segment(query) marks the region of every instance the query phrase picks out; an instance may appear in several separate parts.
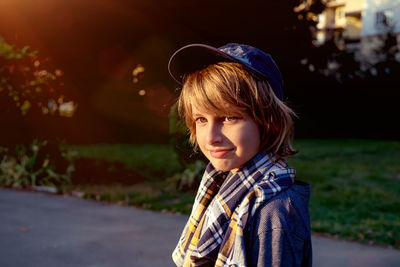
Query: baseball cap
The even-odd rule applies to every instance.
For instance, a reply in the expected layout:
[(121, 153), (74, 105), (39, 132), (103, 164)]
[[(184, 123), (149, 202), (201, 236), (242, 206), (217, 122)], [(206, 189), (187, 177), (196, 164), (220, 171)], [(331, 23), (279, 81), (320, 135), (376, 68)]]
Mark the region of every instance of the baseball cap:
[(221, 62), (234, 62), (242, 64), (248, 71), (257, 77), (264, 79), (269, 83), (277, 97), (281, 100), (283, 99), (283, 79), (278, 67), (272, 58), (271, 55), (257, 48), (247, 45), (236, 43), (229, 43), (218, 48), (203, 44), (189, 44), (177, 50), (171, 57), (168, 64), (168, 69), (170, 74), (178, 83), (182, 84), (185, 75), (189, 74), (207, 67), (207, 66)]

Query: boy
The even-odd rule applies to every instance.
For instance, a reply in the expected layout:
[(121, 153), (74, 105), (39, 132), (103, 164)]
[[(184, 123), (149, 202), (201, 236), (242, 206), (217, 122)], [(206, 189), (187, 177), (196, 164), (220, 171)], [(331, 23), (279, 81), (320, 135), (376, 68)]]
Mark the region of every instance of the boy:
[(178, 109), (190, 132), (190, 140), (210, 161), (203, 176), (190, 217), (172, 257), (177, 266), (311, 266), (311, 235), (308, 208), (308, 203), (310, 191), (309, 184), (295, 180), (295, 170), (288, 167), (285, 159), (297, 153), (291, 145), (293, 111), (283, 103), (282, 80), (279, 70), (271, 56), (256, 48), (246, 45), (231, 43), (219, 48), (198, 44), (187, 45), (173, 54), (168, 65), (171, 76), (183, 85), (178, 102)]

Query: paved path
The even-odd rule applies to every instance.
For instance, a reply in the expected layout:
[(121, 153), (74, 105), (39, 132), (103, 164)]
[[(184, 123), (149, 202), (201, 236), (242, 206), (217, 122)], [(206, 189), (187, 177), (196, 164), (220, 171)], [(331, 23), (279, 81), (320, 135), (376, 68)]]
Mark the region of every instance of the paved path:
[[(0, 188), (0, 267), (17, 266), (43, 267), (86, 266), (99, 266), (110, 267), (119, 266), (156, 267), (173, 266), (170, 256), (172, 250), (187, 219), (187, 216), (160, 213), (128, 207), (122, 207), (115, 205), (106, 205), (98, 202), (80, 199), (73, 197), (60, 196), (34, 192), (24, 192)], [(345, 267), (372, 266), (376, 267), (385, 266), (400, 266), (400, 251), (345, 242), (313, 236), (314, 256), (314, 267), (327, 267), (336, 266)]]

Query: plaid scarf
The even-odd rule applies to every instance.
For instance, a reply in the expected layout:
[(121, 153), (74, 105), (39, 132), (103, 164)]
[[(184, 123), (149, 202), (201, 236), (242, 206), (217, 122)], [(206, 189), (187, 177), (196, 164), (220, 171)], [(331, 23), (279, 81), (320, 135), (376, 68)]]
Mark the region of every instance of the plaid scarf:
[(177, 266), (246, 266), (246, 259), (245, 242), (243, 234), (246, 224), (259, 208), (277, 194), (291, 186), (294, 180), (295, 170), (288, 167), (284, 159), (277, 160), (272, 156), (264, 151), (260, 152), (242, 168), (235, 173), (218, 171), (209, 163), (203, 176), (190, 217), (184, 229), (177, 246), (172, 255), (173, 259)]

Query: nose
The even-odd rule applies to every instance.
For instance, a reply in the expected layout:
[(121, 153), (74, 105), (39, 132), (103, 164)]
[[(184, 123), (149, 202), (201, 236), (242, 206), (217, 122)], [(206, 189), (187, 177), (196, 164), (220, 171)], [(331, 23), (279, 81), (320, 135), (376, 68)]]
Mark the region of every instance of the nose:
[(208, 124), (208, 126), (206, 140), (209, 145), (221, 144), (223, 138), (222, 137), (221, 127), (218, 123), (214, 122), (212, 122)]

